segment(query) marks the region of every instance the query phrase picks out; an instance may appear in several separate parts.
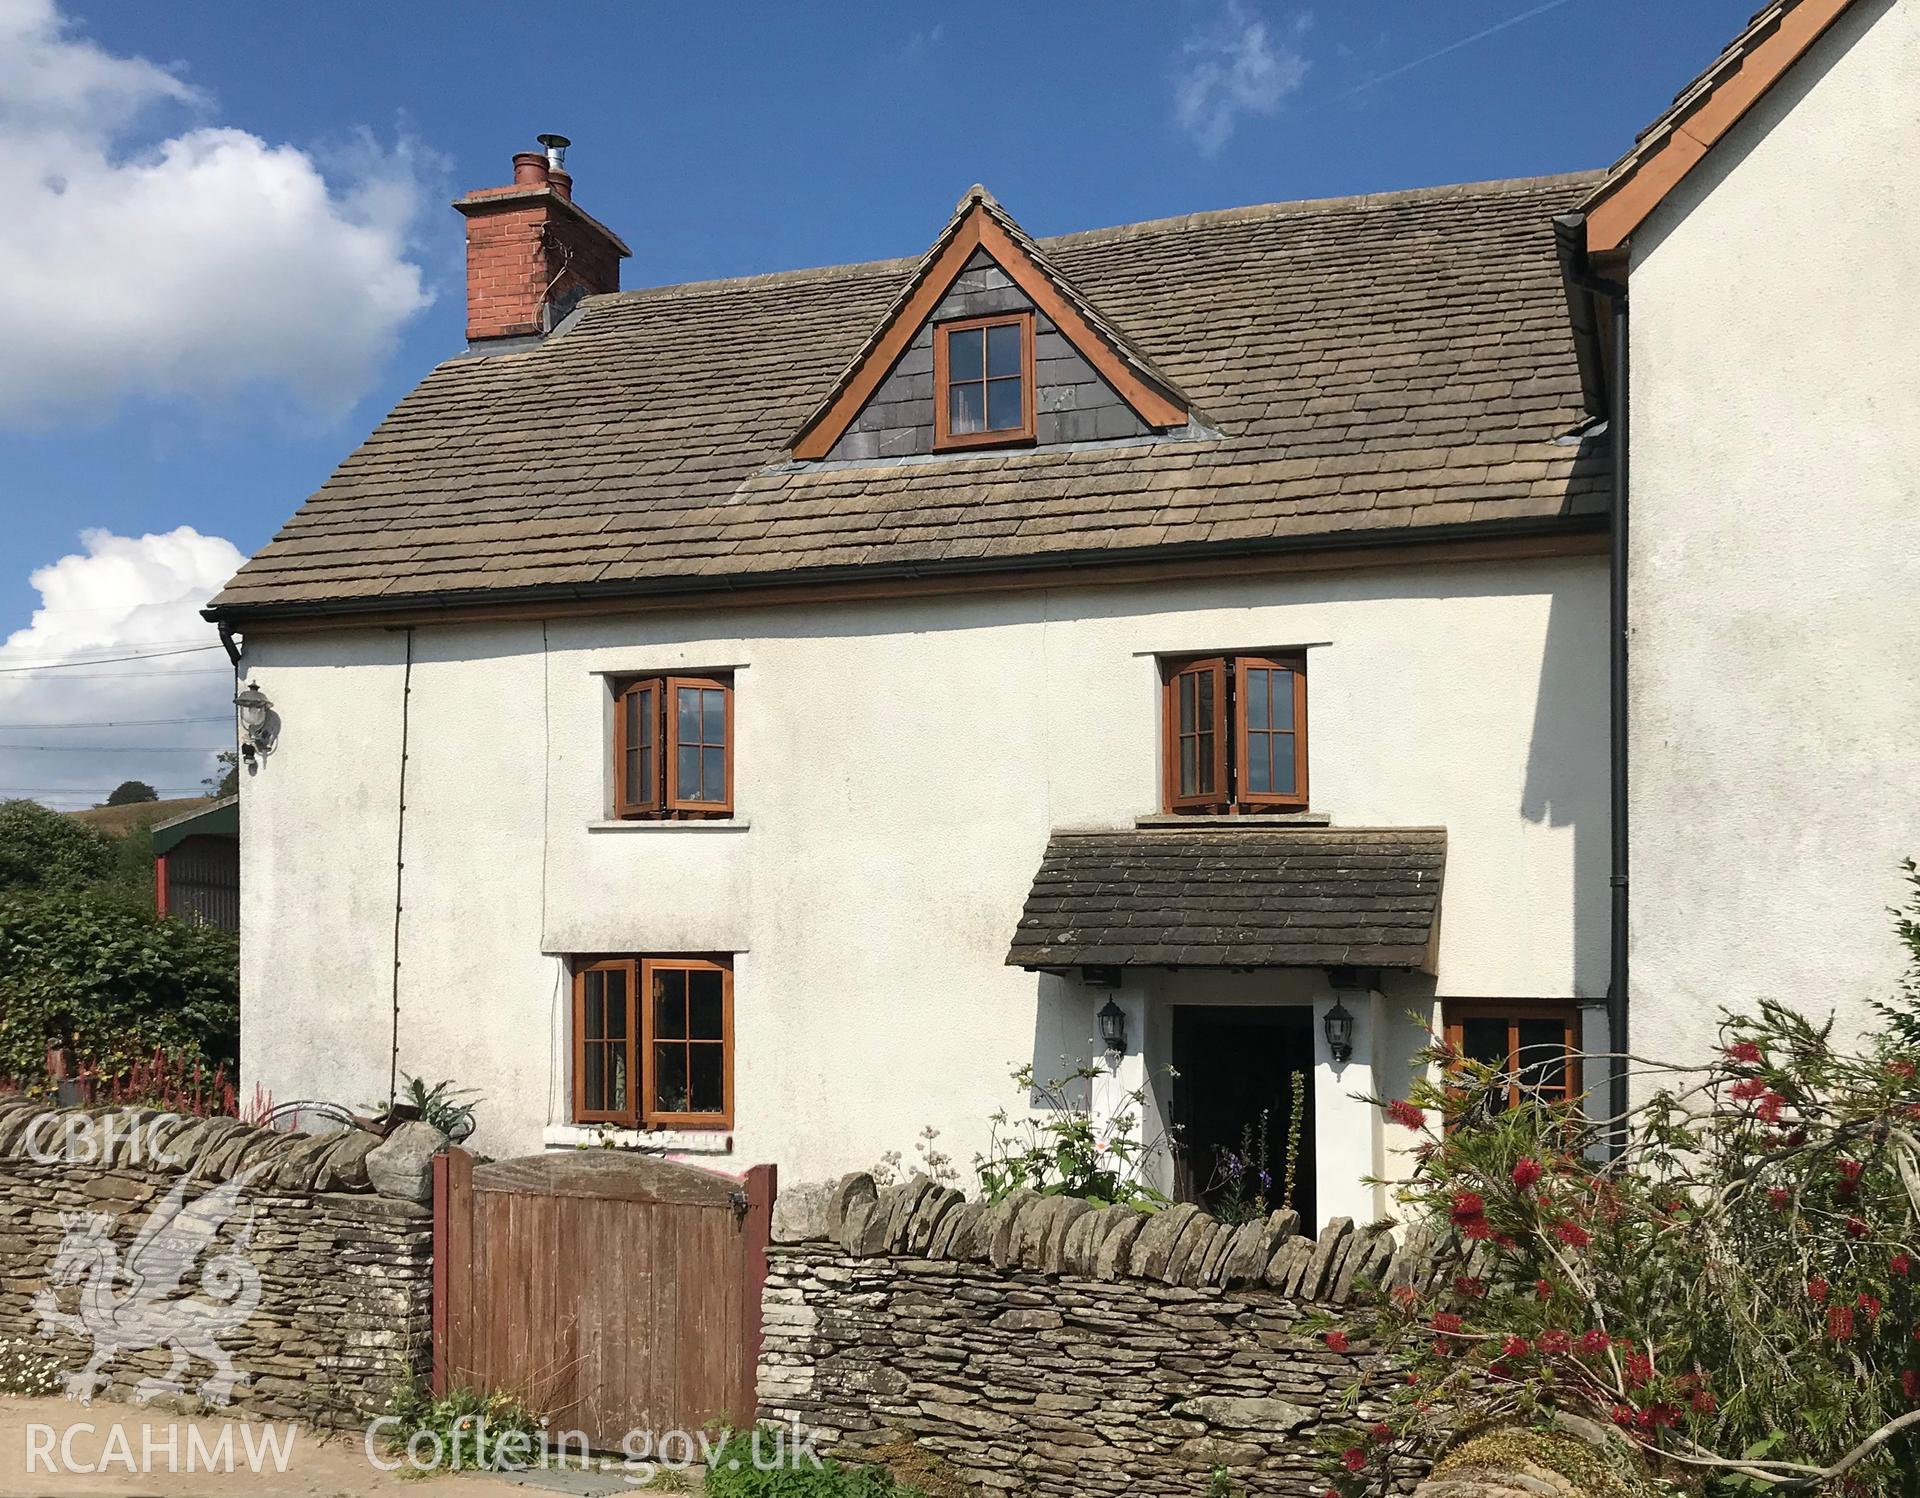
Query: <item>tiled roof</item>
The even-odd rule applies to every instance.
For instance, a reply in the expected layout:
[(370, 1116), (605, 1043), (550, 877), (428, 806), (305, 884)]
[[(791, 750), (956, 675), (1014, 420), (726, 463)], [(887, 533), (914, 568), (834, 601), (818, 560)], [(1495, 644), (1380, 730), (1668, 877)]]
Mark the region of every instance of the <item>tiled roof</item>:
[(1367, 966), (1426, 969), (1430, 964), (1444, 868), (1446, 835), (1443, 829), (1342, 830), (1298, 827), (1055, 834), (1049, 843), (1008, 954), (1009, 965), (1037, 968), (1078, 966)]
[(1215, 438), (852, 464), (790, 464), (785, 444), (842, 373), (915, 268), (903, 260), (623, 293), (588, 300), (572, 328), (525, 352), (448, 360), (411, 392), (214, 601), (217, 611), (382, 607), (647, 591), (1075, 560), (1131, 560), (1178, 545), (1195, 551), (1596, 515), (1605, 508), (1604, 453), (1555, 443), (1583, 414), (1549, 221), (1598, 180), (1585, 174), (1212, 213), (1038, 241), (1049, 262), (1188, 398)]

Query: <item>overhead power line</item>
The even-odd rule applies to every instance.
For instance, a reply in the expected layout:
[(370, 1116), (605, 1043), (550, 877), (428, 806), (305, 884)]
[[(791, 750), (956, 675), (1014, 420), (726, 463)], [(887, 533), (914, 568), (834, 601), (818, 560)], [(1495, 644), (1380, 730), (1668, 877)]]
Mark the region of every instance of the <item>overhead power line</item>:
[(168, 680), (197, 676), (212, 676), (231, 677), (231, 672), (224, 668), (190, 668), (183, 670), (158, 670), (147, 672), (81, 672), (57, 678), (62, 681), (115, 679)]
[[(0, 787), (0, 796), (59, 796), (92, 797), (101, 794), (97, 787), (69, 786), (54, 787)], [(169, 798), (185, 796), (202, 796), (207, 794), (202, 785), (188, 786), (164, 786), (156, 788), (156, 793)]]
[(203, 635), (185, 639), (132, 641), (122, 643), (106, 642), (99, 645), (81, 647), (62, 653), (14, 663), (27, 666), (51, 665), (66, 662), (79, 662), (81, 658), (94, 656), (104, 650), (125, 650), (144, 654), (161, 652), (176, 648), (206, 648), (218, 642), (210, 642)]
[(26, 724), (0, 723), (0, 732), (60, 730), (86, 728), (107, 728), (178, 725), (229, 722), (228, 715), (146, 720), (104, 720), (57, 722), (42, 722)]
[(0, 747), (0, 754), (23, 752), (90, 753), (120, 754), (175, 753), (210, 754), (223, 752), (224, 746), (210, 748), (170, 746), (59, 746), (6, 744)]
[(16, 665), (0, 667), (0, 672), (8, 673), (39, 672), (151, 659), (224, 649), (219, 643), (199, 645), (188, 645), (177, 648), (138, 653), (37, 664)]

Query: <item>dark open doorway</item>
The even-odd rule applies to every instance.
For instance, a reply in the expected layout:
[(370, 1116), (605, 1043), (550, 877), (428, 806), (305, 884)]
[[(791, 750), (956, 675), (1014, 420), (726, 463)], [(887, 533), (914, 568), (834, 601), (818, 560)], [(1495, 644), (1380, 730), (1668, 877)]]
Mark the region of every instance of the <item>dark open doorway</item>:
[[(1268, 1177), (1265, 1193), (1270, 1211), (1280, 1209), (1285, 1188), (1289, 1134), (1297, 1093), (1301, 1119), (1291, 1203), (1310, 1232), (1316, 1221), (1314, 1193), (1313, 1016), (1309, 1006), (1176, 1006), (1173, 1011), (1173, 1115), (1176, 1126), (1175, 1188), (1178, 1198), (1214, 1206), (1231, 1187), (1228, 1155), (1241, 1156), (1249, 1129), (1257, 1140), (1260, 1115), (1266, 1113), (1266, 1153), (1247, 1167)], [(1241, 1185), (1247, 1194), (1258, 1187), (1257, 1179)]]

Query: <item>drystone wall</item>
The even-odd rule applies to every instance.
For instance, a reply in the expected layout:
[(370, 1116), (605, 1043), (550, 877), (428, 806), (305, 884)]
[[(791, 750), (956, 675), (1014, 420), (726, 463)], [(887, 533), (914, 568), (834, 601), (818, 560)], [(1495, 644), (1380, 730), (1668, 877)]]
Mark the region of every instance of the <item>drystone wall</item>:
[(31, 1350), (75, 1392), (113, 1400), (152, 1399), (163, 1408), (194, 1410), (227, 1405), (232, 1413), (354, 1427), (384, 1406), (396, 1386), (425, 1369), (429, 1359), (432, 1273), (431, 1157), (446, 1141), (424, 1123), (405, 1123), (385, 1137), (358, 1129), (311, 1135), (134, 1109), (59, 1109), (25, 1098), (0, 1098), (0, 1340)]
[(1333, 1220), (1317, 1239), (1303, 1235), (1292, 1211), (1231, 1227), (1186, 1204), (1151, 1213), (1020, 1191), (989, 1207), (920, 1178), (882, 1191), (863, 1175), (784, 1191), (775, 1208), (758, 1379), (762, 1416), (817, 1431), (824, 1447), (849, 1455), (905, 1438), (949, 1462), (979, 1490), (1076, 1498), (1094, 1494), (1209, 1494), (1222, 1467), (1233, 1492), (1294, 1497), (1325, 1492), (1322, 1438), (1353, 1423), (1338, 1406), (1359, 1365), (1302, 1328), (1303, 1318), (1347, 1301), (1357, 1280), (1424, 1287), (1436, 1261), (1424, 1242)]

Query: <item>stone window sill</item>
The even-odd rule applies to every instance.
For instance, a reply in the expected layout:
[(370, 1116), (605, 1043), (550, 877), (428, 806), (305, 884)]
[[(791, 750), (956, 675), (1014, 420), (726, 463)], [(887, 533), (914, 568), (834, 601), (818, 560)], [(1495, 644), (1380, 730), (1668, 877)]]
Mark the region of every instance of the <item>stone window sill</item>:
[(744, 832), (750, 828), (751, 822), (748, 817), (717, 819), (610, 819), (590, 821), (587, 825), (588, 832), (647, 832), (662, 833), (685, 832)]
[(547, 1125), (543, 1133), (543, 1145), (550, 1150), (577, 1148), (603, 1148), (658, 1151), (674, 1154), (729, 1155), (733, 1154), (733, 1137), (730, 1131), (673, 1129), (637, 1130), (576, 1124)]
[(1191, 815), (1160, 813), (1136, 817), (1136, 827), (1143, 828), (1201, 827), (1218, 828), (1289, 826), (1323, 827), (1332, 825), (1331, 813), (1307, 811), (1303, 812), (1230, 815)]

